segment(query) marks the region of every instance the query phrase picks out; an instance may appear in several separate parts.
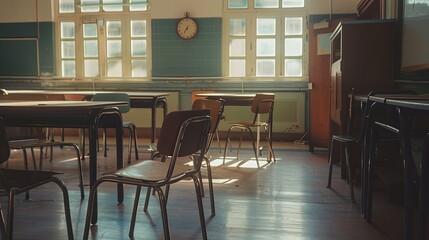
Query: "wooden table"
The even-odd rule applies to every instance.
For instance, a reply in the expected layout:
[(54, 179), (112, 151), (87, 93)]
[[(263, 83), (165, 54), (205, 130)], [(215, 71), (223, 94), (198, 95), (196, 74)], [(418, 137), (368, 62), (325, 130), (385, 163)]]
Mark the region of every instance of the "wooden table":
[[(82, 101), (32, 101), (2, 100), (0, 103), (0, 115), (4, 120), (5, 126), (16, 127), (47, 127), (70, 128), (89, 128), (89, 138), (90, 158), (89, 162), (90, 180), (90, 187), (94, 184), (97, 179), (97, 149), (96, 145), (97, 139), (97, 130), (100, 123), (104, 126), (111, 127), (116, 129), (117, 161), (117, 167), (118, 169), (123, 167), (122, 115), (115, 106), (126, 105), (128, 102), (104, 102)], [(123, 190), (122, 185), (118, 185), (118, 202), (123, 202)], [(97, 211), (95, 209), (94, 218), (95, 222), (97, 218)]]
[[(367, 100), (366, 104), (372, 104), (372, 108), (383, 106), (396, 108), (399, 116), (399, 126), (384, 126), (385, 129), (389, 129), (399, 134), (403, 151), (404, 163), (404, 224), (405, 228), (404, 235), (404, 239), (413, 239), (413, 212), (412, 189), (412, 165), (414, 162), (411, 147), (411, 140), (410, 131), (413, 117), (416, 116), (429, 113), (429, 95), (409, 95), (405, 94), (399, 95), (382, 95), (370, 96)], [(424, 144), (421, 164), (418, 217), (417, 234), (417, 239), (425, 239), (426, 216), (428, 205), (428, 173), (429, 133), (425, 133)], [(371, 203), (365, 211), (370, 217), (372, 208)], [(369, 146), (365, 146), (363, 151), (369, 151)], [(378, 125), (384, 125), (384, 123), (378, 123)], [(372, 197), (368, 195), (368, 200)], [(359, 100), (359, 97), (355, 98)]]
[(84, 96), (84, 100), (91, 100), (93, 95), (97, 93), (127, 93), (130, 97), (130, 108), (151, 108), (151, 143), (155, 143), (156, 133), (156, 109), (159, 105), (163, 108), (165, 117), (167, 110), (167, 102), (165, 97), (169, 95), (169, 93), (163, 92), (153, 92), (131, 91), (83, 91), (79, 90), (75, 91), (51, 90), (6, 90), (8, 95), (23, 94), (31, 95), (32, 94), (57, 95), (79, 95)]

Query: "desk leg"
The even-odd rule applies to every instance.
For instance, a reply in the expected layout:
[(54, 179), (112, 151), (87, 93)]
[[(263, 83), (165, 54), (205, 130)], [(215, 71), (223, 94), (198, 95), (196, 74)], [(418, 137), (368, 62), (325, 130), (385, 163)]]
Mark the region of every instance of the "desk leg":
[[(124, 167), (123, 158), (123, 135), (122, 120), (120, 115), (116, 115), (117, 119), (119, 120), (115, 121), (116, 125), (116, 136), (117, 156), (117, 169), (120, 169)], [(123, 184), (118, 184), (117, 187), (117, 192), (118, 194), (117, 199), (118, 203), (123, 203), (124, 197), (124, 195)]]
[[(91, 189), (94, 185), (97, 179), (97, 145), (96, 147), (97, 132), (98, 124), (94, 123), (90, 125), (89, 130), (89, 168), (90, 174), (89, 178), (90, 182), (90, 187)], [(97, 205), (97, 193), (95, 193), (94, 207), (93, 210), (91, 221), (92, 224), (96, 224), (98, 216)]]
[(411, 174), (413, 161), (410, 140), (409, 131), (411, 124), (412, 119), (406, 110), (398, 108), (398, 111), (400, 119), (400, 134), (402, 147), (403, 151), (404, 161), (404, 224), (405, 228), (404, 235), (404, 239), (412, 239), (413, 232), (412, 227), (413, 218), (412, 207), (412, 190), (411, 192), (412, 184), (412, 179)]
[(425, 236), (426, 226), (426, 222), (428, 206), (427, 202), (428, 200), (428, 165), (427, 161), (429, 156), (428, 155), (429, 153), (427, 149), (429, 145), (429, 133), (427, 133), (425, 137), (423, 145), (423, 149), (421, 165), (421, 174), (419, 194), (419, 204), (417, 234), (417, 239), (420, 240), (426, 239)]

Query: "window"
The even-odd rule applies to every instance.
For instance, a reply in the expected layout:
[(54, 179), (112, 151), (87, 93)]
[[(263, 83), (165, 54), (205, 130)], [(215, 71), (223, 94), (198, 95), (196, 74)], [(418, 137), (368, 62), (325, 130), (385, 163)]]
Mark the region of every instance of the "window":
[(224, 50), (226, 75), (230, 77), (248, 77), (278, 79), (304, 79), (307, 74), (307, 52), (308, 44), (306, 40), (306, 18), (307, 14), (305, 4), (305, 0), (225, 0), (224, 21), (224, 43), (225, 47)]
[(57, 47), (60, 51), (57, 55), (58, 62), (57, 66), (59, 75), (63, 77), (83, 79), (88, 78), (135, 78), (148, 77), (148, 72), (150, 61), (147, 60), (150, 54), (148, 33), (150, 20), (147, 11), (147, 0), (60, 0), (55, 2), (57, 11), (56, 20), (58, 26), (56, 30), (59, 37)]

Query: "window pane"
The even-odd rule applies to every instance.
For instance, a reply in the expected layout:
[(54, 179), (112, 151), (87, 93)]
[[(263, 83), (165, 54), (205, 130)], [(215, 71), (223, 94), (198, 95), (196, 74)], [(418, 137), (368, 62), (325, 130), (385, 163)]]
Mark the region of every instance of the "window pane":
[(255, 0), (255, 8), (278, 8), (279, 4), (278, 0)]
[(62, 41), (61, 44), (61, 54), (62, 58), (75, 58), (75, 42), (73, 41)]
[(244, 39), (231, 39), (230, 43), (230, 47), (229, 50), (230, 54), (229, 55), (233, 57), (244, 57), (246, 54), (246, 48), (245, 50), (246, 44), (246, 40)]
[(258, 39), (257, 40), (257, 51), (256, 55), (259, 56), (275, 56), (275, 39), (269, 38), (271, 39), (266, 38), (260, 39), (262, 38)]
[(107, 40), (107, 57), (120, 57), (122, 56), (121, 45), (121, 40)]
[(73, 39), (75, 37), (75, 33), (74, 22), (61, 22), (61, 38), (64, 39)]
[(66, 61), (62, 61), (62, 76), (65, 77), (75, 77), (75, 61), (73, 60), (64, 60)]
[(98, 34), (97, 29), (97, 24), (95, 23), (88, 23), (83, 25), (84, 31), (83, 36), (84, 34), (84, 38), (97, 37)]
[(229, 75), (232, 77), (244, 77), (245, 75), (245, 60), (237, 59), (231, 59), (229, 62), (229, 68), (230, 72)]
[(286, 38), (285, 41), (285, 56), (302, 56), (302, 38)]
[(107, 73), (108, 77), (121, 77), (122, 75), (122, 61), (120, 60), (108, 60), (108, 69)]
[(276, 33), (276, 19), (272, 18), (257, 18), (257, 34), (258, 36), (265, 35), (275, 35)]
[(132, 40), (131, 43), (131, 53), (133, 57), (141, 56), (140, 57), (146, 56), (147, 45), (146, 44), (146, 40)]
[(282, 7), (285, 8), (289, 8), (304, 7), (304, 0), (283, 0), (282, 3)]
[(75, 11), (74, 4), (74, 0), (59, 0), (59, 12), (62, 13), (74, 13)]
[(289, 77), (296, 76), (302, 76), (302, 60), (300, 59), (285, 59), (285, 76)]
[(248, 6), (248, 0), (228, 0), (228, 7), (229, 9), (240, 8), (247, 8)]
[(98, 44), (97, 40), (85, 40), (84, 43), (84, 57), (98, 57)]
[(245, 36), (246, 34), (246, 19), (231, 19), (230, 22), (230, 36)]
[[(98, 12), (100, 11), (99, 2), (100, 4), (99, 0), (81, 0), (81, 6), (82, 4), (81, 11), (84, 12)], [(97, 5), (95, 6), (83, 6), (85, 5)]]
[(145, 37), (146, 35), (146, 22), (145, 20), (141, 21), (137, 21), (133, 20), (132, 22), (131, 20), (131, 37)]
[(84, 61), (85, 67), (85, 77), (94, 77), (99, 76), (98, 60), (94, 59), (88, 59)]
[(107, 21), (107, 37), (121, 37), (121, 22), (119, 21)]
[(147, 75), (147, 61), (145, 60), (132, 60), (132, 77), (146, 77)]
[(256, 61), (257, 66), (256, 67), (256, 76), (275, 76), (275, 60), (271, 59), (260, 59)]
[(130, 6), (130, 11), (146, 11), (147, 9), (147, 0), (130, 0), (131, 5)]
[(294, 18), (285, 18), (285, 35), (302, 35), (303, 31), (303, 25), (302, 27), (303, 21), (302, 17), (296, 17)]
[(103, 0), (103, 10), (107, 12), (114, 12), (123, 11), (122, 0)]

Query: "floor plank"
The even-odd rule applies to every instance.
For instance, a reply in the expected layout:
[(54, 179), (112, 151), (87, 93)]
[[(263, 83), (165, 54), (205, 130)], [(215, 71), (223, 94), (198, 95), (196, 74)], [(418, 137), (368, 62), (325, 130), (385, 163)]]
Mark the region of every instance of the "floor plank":
[[(262, 156), (261, 168), (257, 168), (249, 144), (246, 144), (240, 160), (234, 160), (235, 152), (227, 152), (228, 162), (222, 166), (221, 154), (215, 146), (211, 151), (217, 216), (210, 216), (210, 203), (208, 197), (203, 198), (209, 239), (264, 239), (364, 239), (368, 240), (383, 239), (402, 239), (402, 205), (389, 204), (383, 188), (376, 189), (374, 206), (374, 219), (372, 224), (365, 222), (358, 205), (349, 203), (348, 187), (345, 181), (339, 178), (339, 168), (335, 166), (332, 189), (326, 188), (328, 166), (326, 149), (319, 149), (312, 153), (308, 152), (307, 146), (291, 143), (275, 143), (274, 148), (277, 159), (276, 163), (267, 163)], [(15, 239), (66, 239), (66, 234), (61, 193), (54, 184), (50, 184), (31, 191), (31, 200), (26, 201), (21, 194), (17, 199), (15, 218)], [(134, 191), (134, 187), (126, 187), (124, 204), (116, 205), (115, 185), (106, 183), (99, 188), (99, 222), (91, 228), (91, 239), (129, 239), (128, 234)], [(197, 207), (192, 183), (188, 180), (172, 186), (168, 207), (171, 239), (201, 239)], [(88, 199), (80, 200), (76, 165), (73, 149), (54, 149), (54, 163), (45, 158), (45, 169), (54, 169), (66, 173), (59, 176), (66, 184), (69, 190), (71, 203), (73, 226), (76, 240), (82, 238)], [(138, 215), (134, 239), (163, 239), (162, 225), (158, 203), (156, 197), (152, 195), (148, 215), (141, 211)], [(114, 146), (110, 145), (108, 157), (98, 156), (98, 170), (100, 174), (114, 169)], [(22, 168), (22, 152), (13, 152), (8, 166)], [(88, 160), (83, 162), (85, 182), (88, 182)], [(139, 151), (142, 159), (149, 156), (142, 145)], [(4, 209), (7, 203), (3, 197), (1, 203)], [(356, 195), (360, 196), (360, 191), (356, 188)], [(143, 193), (141, 204), (145, 201)], [(88, 186), (85, 192), (88, 197)]]

